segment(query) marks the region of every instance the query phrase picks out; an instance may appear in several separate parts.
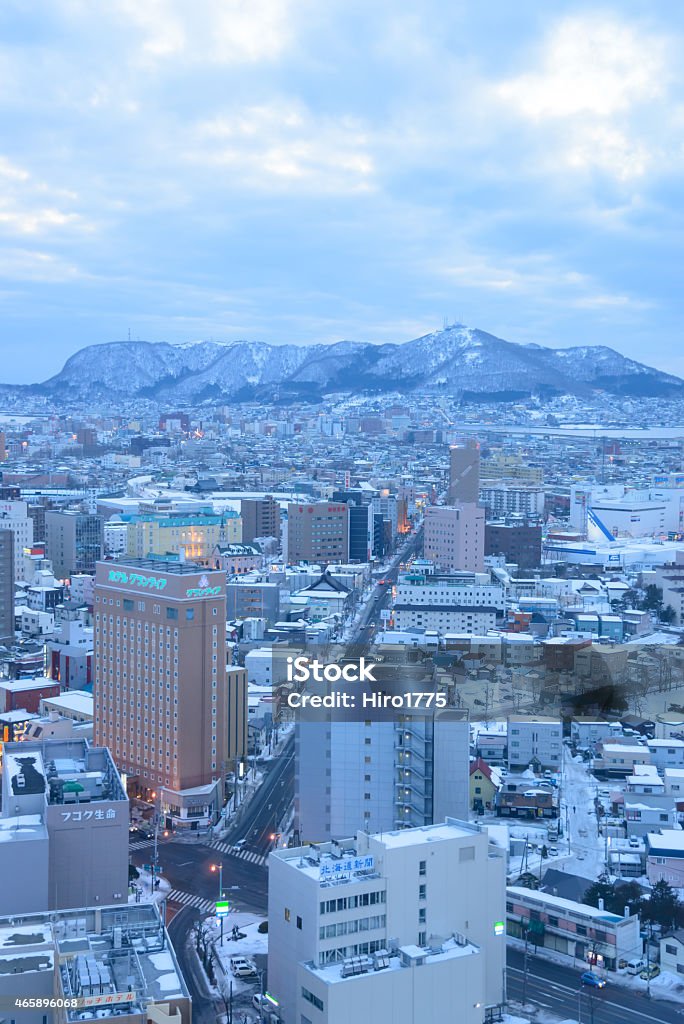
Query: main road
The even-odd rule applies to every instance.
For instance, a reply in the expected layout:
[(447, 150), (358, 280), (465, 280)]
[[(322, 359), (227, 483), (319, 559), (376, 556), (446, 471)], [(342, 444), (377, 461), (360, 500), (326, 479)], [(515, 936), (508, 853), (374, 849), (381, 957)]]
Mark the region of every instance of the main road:
[[(677, 1024), (684, 1022), (684, 1001), (680, 1004), (663, 1000), (658, 1000), (611, 983), (609, 975), (605, 988), (599, 990), (580, 986), (580, 969), (558, 964), (529, 954), (526, 993), (527, 1002), (557, 1015), (561, 1018), (579, 1021), (584, 1024)], [(509, 947), (507, 953), (507, 999), (522, 1004), (524, 984), (524, 953)]]

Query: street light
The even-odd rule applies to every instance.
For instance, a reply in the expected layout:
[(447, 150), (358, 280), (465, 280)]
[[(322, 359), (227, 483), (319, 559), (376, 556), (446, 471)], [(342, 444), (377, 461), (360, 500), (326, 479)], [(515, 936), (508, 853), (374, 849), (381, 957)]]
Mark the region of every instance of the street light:
[[(210, 870), (214, 872), (218, 871), (219, 877), (219, 889), (218, 902), (222, 902), (223, 898), (222, 873), (223, 868), (222, 860), (217, 864), (210, 864)], [(224, 925), (224, 918), (221, 914), (221, 925), (220, 944), (223, 945)]]

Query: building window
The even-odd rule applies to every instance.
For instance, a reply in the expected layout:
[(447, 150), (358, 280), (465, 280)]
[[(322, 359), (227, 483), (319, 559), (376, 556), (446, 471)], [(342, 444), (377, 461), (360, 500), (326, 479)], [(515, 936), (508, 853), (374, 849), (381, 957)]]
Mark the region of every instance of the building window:
[(186, 621), (192, 621), (194, 618), (194, 608), (190, 608), (186, 609)]
[(296, 925), (297, 929), (302, 930), (302, 918), (299, 916), (297, 916), (296, 921)]
[(166, 612), (166, 618), (169, 620), (178, 620), (178, 610), (175, 608), (167, 607)]
[(426, 875), (426, 860), (425, 862), (424, 860), (419, 862), (419, 875), (423, 876)]
[(284, 910), (284, 917), (286, 922), (290, 922), (290, 909), (286, 907)]

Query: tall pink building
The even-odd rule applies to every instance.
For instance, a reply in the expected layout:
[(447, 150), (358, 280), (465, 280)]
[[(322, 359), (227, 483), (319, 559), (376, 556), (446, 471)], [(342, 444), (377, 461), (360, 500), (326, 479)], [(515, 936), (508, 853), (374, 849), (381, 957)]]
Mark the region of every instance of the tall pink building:
[(425, 510), (424, 529), (424, 557), (434, 561), (439, 568), (446, 571), (459, 570), (483, 572), (484, 566), (485, 510), (475, 503), (461, 503), (453, 506), (430, 506)]

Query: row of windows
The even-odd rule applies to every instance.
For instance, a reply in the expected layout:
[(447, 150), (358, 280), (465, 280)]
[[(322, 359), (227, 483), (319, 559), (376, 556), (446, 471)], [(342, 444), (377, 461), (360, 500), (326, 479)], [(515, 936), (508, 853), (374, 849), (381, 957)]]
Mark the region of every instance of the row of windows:
[(332, 913), (360, 907), (381, 904), (385, 904), (386, 894), (384, 890), (347, 897), (320, 902), (320, 914)]
[(369, 930), (374, 930), (385, 927), (386, 919), (386, 915), (378, 915), (350, 921), (347, 921), (319, 927), (319, 939), (327, 939)]

